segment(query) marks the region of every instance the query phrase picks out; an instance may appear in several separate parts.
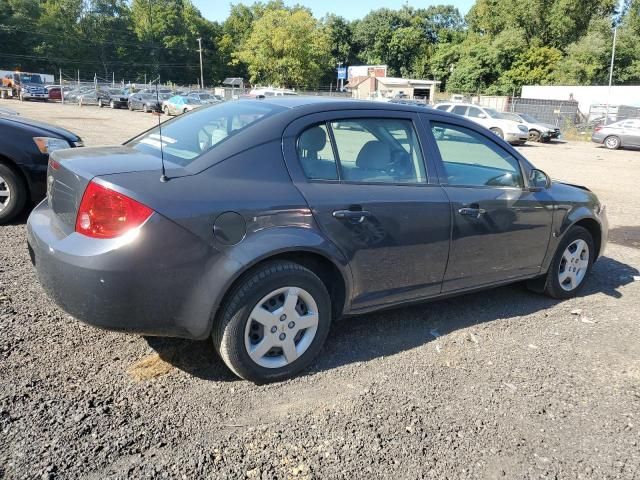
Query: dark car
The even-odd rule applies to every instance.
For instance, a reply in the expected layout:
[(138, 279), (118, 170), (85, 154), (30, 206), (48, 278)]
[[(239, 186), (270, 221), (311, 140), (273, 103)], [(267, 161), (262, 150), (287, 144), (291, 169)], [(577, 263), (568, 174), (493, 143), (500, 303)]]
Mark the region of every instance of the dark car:
[(82, 142), (78, 136), (67, 130), (55, 126), (21, 117), (0, 115), (0, 224), (4, 224), (21, 212), (28, 203), (40, 201), (45, 195), (46, 189), (46, 176), (49, 154), (54, 151), (67, 148), (81, 146)]
[(141, 110), (146, 113), (149, 112), (160, 112), (161, 110), (162, 96), (149, 93), (136, 93), (129, 96), (128, 101), (128, 106), (129, 110)]
[(116, 88), (100, 88), (96, 91), (97, 97), (97, 103), (99, 107), (108, 106), (113, 109), (127, 107), (128, 103), (128, 98), (122, 89)]
[(589, 189), (552, 181), (506, 142), (488, 130), (460, 116), (409, 105), (297, 97), (263, 99), (233, 101), (202, 108), (150, 130), (122, 146), (55, 152), (48, 198), (33, 210), (28, 222), (28, 241), (41, 283), (59, 305), (76, 318), (99, 327), (137, 333), (203, 339), (210, 337), (224, 361), (236, 375), (257, 382), (281, 380), (303, 369), (319, 353), (334, 318), (526, 280), (531, 288), (559, 299), (576, 296), (606, 243), (608, 227), (604, 208)]

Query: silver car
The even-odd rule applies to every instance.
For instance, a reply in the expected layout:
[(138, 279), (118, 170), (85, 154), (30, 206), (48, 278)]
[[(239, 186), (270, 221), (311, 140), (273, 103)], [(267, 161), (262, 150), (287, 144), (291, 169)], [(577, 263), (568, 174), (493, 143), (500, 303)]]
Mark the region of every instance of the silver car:
[(512, 112), (502, 112), (503, 116), (519, 123), (527, 127), (528, 131), (528, 140), (534, 142), (546, 142), (552, 139), (558, 138), (560, 135), (560, 129), (553, 124), (545, 123), (528, 114)]
[(623, 147), (640, 147), (640, 119), (627, 119), (610, 124), (595, 127), (591, 140), (596, 143), (603, 144), (606, 148), (614, 150)]

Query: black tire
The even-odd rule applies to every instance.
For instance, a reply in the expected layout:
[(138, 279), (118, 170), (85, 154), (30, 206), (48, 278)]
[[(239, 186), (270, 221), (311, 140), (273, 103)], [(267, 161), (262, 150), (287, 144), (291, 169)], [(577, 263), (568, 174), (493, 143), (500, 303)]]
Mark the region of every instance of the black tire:
[(170, 115), (170, 111), (168, 106), (165, 106), (164, 109), (164, 113), (167, 117), (168, 116)]
[(538, 131), (534, 129), (530, 130), (529, 129), (528, 137), (528, 141), (535, 142), (541, 142), (541, 133)]
[(188, 109), (184, 108), (182, 111), (183, 114), (186, 114), (188, 111)]
[[(283, 380), (293, 376), (308, 366), (319, 353), (329, 332), (331, 321), (331, 301), (325, 285), (312, 271), (298, 264), (287, 261), (273, 261), (260, 266), (248, 274), (227, 296), (216, 318), (212, 331), (212, 338), (214, 346), (227, 366), (239, 377), (259, 384)], [(250, 357), (245, 346), (245, 331), (251, 312), (257, 303), (265, 296), (277, 289), (285, 286), (293, 286), (302, 288), (311, 294), (318, 307), (319, 320), (315, 336), (305, 352), (291, 363), (279, 368), (267, 368), (257, 364)]]
[(605, 138), (603, 142), (604, 146), (608, 149), (612, 150), (616, 150), (620, 148), (621, 146), (621, 142), (620, 138), (614, 135)]
[[(592, 268), (594, 258), (597, 254), (593, 238), (590, 232), (585, 228), (578, 226), (573, 226), (565, 235), (558, 247), (548, 271), (546, 279), (544, 292), (546, 295), (556, 299), (567, 299), (576, 296), (584, 286), (587, 281)], [(560, 284), (559, 275), (563, 254), (569, 245), (577, 240), (583, 240), (587, 243), (589, 252), (588, 264), (587, 269), (582, 280), (574, 289), (569, 291), (564, 289)]]
[(99, 108), (103, 108), (104, 105), (103, 104), (102, 99), (98, 99), (98, 106)]
[(133, 104), (130, 102), (128, 102), (128, 109), (131, 111), (135, 110), (134, 109)]
[(22, 178), (12, 169), (4, 164), (0, 164), (0, 175), (11, 193), (8, 202), (0, 212), (0, 225), (7, 223), (24, 209), (28, 195), (28, 190), (26, 185)]
[(502, 130), (501, 129), (496, 127), (494, 127), (490, 128), (490, 130), (499, 137), (503, 139), (504, 139), (504, 135)]
[(112, 99), (109, 103), (109, 107), (112, 109), (115, 109), (116, 108), (115, 103)]
[(148, 113), (149, 110), (147, 104), (145, 104), (147, 103), (143, 104), (143, 108), (142, 109), (144, 113)]

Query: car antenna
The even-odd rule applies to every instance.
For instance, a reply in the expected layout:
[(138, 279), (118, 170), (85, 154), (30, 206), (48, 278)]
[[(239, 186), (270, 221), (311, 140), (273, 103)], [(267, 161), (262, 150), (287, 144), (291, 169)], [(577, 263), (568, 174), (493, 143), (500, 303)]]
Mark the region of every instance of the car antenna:
[[(167, 177), (165, 167), (164, 158), (163, 143), (161, 121), (161, 115), (160, 110), (157, 114), (158, 118), (158, 126), (160, 141), (161, 165), (161, 173), (160, 182), (165, 183), (169, 181), (169, 177)], [(156, 79), (156, 96), (157, 104), (159, 109), (161, 108), (159, 100), (159, 93), (158, 86), (160, 78)]]

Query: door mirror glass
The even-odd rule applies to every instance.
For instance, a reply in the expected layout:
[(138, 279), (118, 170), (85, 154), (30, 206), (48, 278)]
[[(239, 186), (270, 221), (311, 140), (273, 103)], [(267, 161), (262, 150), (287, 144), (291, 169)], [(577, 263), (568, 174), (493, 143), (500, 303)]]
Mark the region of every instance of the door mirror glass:
[(551, 180), (547, 174), (541, 170), (537, 169), (533, 169), (530, 174), (529, 179), (529, 183), (531, 188), (540, 190), (547, 189), (551, 186)]
[(483, 113), (480, 113), (478, 116), (478, 118), (486, 119), (487, 117), (487, 115)]

